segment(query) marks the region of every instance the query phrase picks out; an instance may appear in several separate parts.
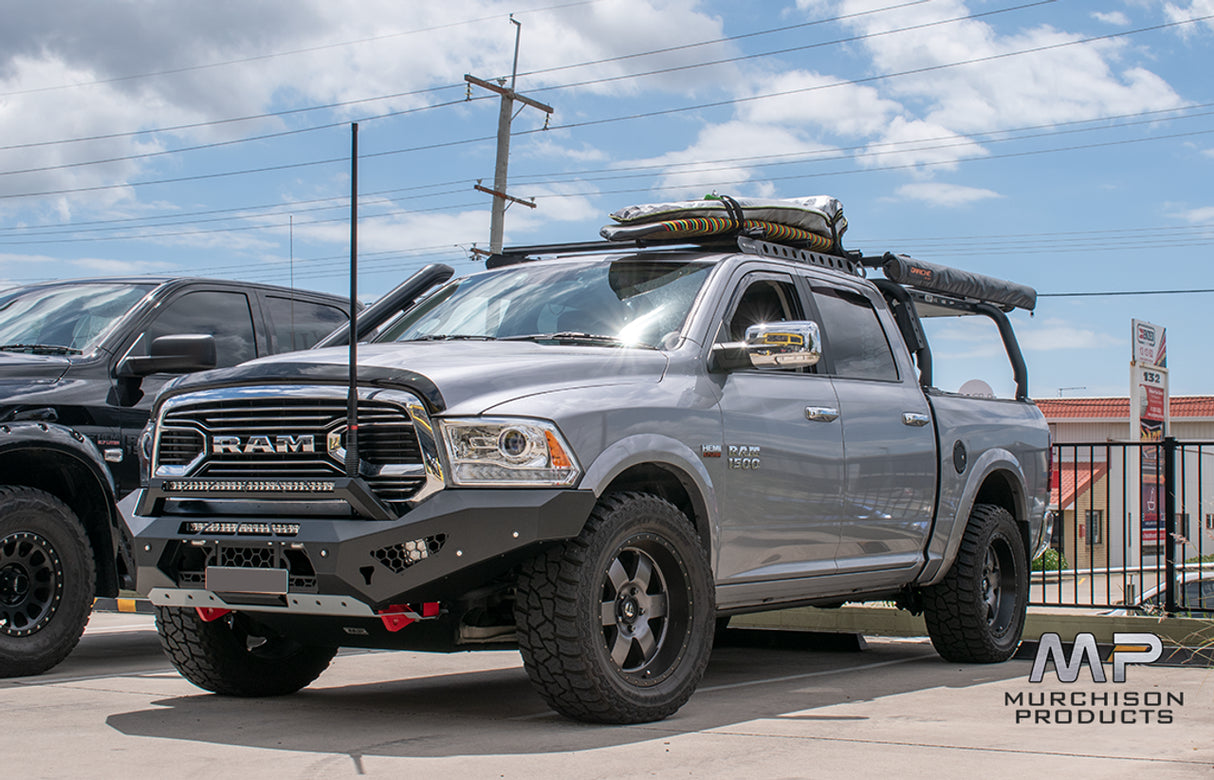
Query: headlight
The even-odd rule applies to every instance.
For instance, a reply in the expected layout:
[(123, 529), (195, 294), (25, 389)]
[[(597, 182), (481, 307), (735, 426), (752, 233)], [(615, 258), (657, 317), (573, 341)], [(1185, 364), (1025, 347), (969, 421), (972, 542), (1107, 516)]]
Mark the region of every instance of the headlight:
[(445, 419), (440, 422), (449, 457), (453, 484), (465, 486), (569, 486), (580, 476), (580, 468), (556, 426), (546, 421), (502, 418), (473, 418), (469, 419)]
[(154, 423), (149, 421), (142, 430), (137, 441), (137, 450), (140, 468), (140, 484), (145, 487), (149, 484), (150, 466), (153, 456), (154, 430)]

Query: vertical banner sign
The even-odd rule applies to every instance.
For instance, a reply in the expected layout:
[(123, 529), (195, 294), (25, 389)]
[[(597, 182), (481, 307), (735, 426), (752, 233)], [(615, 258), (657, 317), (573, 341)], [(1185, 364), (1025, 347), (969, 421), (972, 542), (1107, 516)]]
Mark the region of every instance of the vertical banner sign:
[[(1132, 323), (1131, 399), (1131, 416), (1132, 434), (1145, 444), (1161, 444), (1168, 431), (1169, 413), (1168, 372), (1166, 358), (1166, 329), (1145, 321), (1134, 319)], [(1141, 542), (1143, 551), (1158, 554), (1164, 541), (1164, 519), (1161, 515), (1161, 478), (1162, 466), (1159, 446), (1144, 446), (1140, 452), (1141, 493), (1140, 498)]]

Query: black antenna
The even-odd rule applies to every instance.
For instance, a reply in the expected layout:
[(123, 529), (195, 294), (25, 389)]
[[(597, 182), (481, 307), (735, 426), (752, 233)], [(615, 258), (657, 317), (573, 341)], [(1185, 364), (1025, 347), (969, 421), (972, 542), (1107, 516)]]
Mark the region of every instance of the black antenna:
[(291, 347), (292, 352), (296, 350), (296, 332), (294, 316), (294, 305), (295, 295), (293, 265), (293, 215), (290, 214), (289, 224), (290, 285), (291, 290), (290, 305)]
[(357, 246), (358, 172), (358, 123), (352, 123), (351, 196), (350, 253), (350, 302), (349, 323), (350, 327), (349, 350), (349, 381), (347, 407), (347, 436), (345, 465), (347, 478), (357, 478), (359, 470), (359, 458), (357, 442), (358, 419), (357, 414), (358, 391), (357, 386)]

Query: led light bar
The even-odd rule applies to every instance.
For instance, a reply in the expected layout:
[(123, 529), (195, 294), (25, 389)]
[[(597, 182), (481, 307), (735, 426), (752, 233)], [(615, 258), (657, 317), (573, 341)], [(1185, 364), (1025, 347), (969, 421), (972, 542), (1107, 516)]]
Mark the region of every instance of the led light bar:
[(207, 522), (191, 521), (183, 524), (181, 531), (185, 533), (213, 535), (254, 535), (295, 536), (299, 534), (301, 527), (299, 523), (265, 523)]
[(226, 492), (269, 493), (332, 493), (335, 489), (334, 481), (297, 480), (275, 481), (233, 480), (216, 481), (212, 480), (176, 480), (163, 483), (163, 490), (167, 492), (211, 492), (215, 493)]

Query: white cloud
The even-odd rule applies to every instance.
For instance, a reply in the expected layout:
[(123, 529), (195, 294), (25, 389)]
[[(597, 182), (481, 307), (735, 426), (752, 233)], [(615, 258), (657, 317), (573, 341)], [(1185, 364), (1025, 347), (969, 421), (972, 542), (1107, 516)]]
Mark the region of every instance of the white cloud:
[(137, 275), (144, 274), (165, 273), (170, 270), (170, 265), (160, 261), (130, 261), (118, 259), (94, 258), (83, 258), (69, 261), (71, 266), (80, 269), (82, 275), (97, 275), (101, 276), (118, 275)]
[[(1214, 15), (1214, 0), (1191, 0), (1187, 5), (1183, 4), (1165, 3), (1164, 8), (1164, 13), (1169, 22), (1182, 22)], [(1190, 38), (1194, 33), (1194, 25), (1187, 25), (1176, 28), (1183, 38)], [(1214, 30), (1214, 19), (1206, 18), (1204, 24)]]
[(1017, 338), (1022, 348), (1029, 351), (1082, 350), (1124, 345), (1124, 339), (1079, 326), (1075, 326), (1060, 318), (1049, 318), (1036, 323), (1018, 328)]
[(984, 200), (1003, 197), (993, 190), (936, 182), (919, 182), (904, 185), (898, 188), (896, 194), (900, 200), (923, 202), (930, 205), (950, 207), (962, 206)]
[[(678, 45), (723, 38), (722, 21), (697, 9), (694, 0), (612, 0), (533, 12), (502, 0), (472, 0), (458, 5), (367, 0), (352, 4), (315, 0), (179, 5), (151, 12), (145, 3), (119, 0), (108, 4), (72, 3), (70, 9), (32, 2), (6, 10), (0, 40), (0, 146), (93, 136), (259, 114), (282, 109), (396, 94), (393, 98), (336, 110), (337, 115), (355, 118), (462, 98), (461, 73), (490, 78), (510, 72), (515, 30), (506, 17), (513, 11), (523, 23), (519, 64), (521, 89), (670, 68), (737, 53), (729, 43), (682, 49)], [(0, 151), (0, 172), (135, 155), (318, 122), (317, 114), (208, 126), (166, 133)], [(123, 184), (156, 173), (179, 174), (184, 157), (143, 159), (0, 177), (0, 195)], [(149, 189), (107, 189), (45, 198), (31, 216), (29, 200), (0, 201), (0, 216), (19, 211), (41, 222), (78, 217), (80, 207), (104, 208), (133, 204)], [(612, 95), (653, 89), (683, 94), (738, 78), (734, 66), (680, 71), (680, 76), (606, 82), (581, 88)], [(669, 49), (657, 54), (531, 75), (527, 72), (658, 49)], [(288, 155), (286, 143), (265, 146), (267, 166)], [(527, 112), (515, 125), (542, 121), (539, 112)], [(446, 85), (453, 88), (439, 93), (407, 94)], [(358, 40), (358, 46), (333, 45)]]
[(889, 123), (878, 140), (868, 146), (859, 164), (868, 167), (906, 166), (919, 166), (927, 164), (942, 167), (947, 170), (955, 169), (958, 160), (986, 156), (987, 152), (980, 144), (956, 134), (944, 126), (931, 122), (897, 117)]
[[(970, 20), (866, 39), (865, 45), (878, 73), (896, 73), (925, 69), (930, 71), (883, 81), (883, 95), (923, 106), (922, 119), (965, 134), (1030, 124), (1045, 124), (1175, 107), (1184, 101), (1156, 74), (1137, 67), (1118, 72), (1113, 67), (1128, 45), (1120, 41), (1105, 41), (1073, 46), (1060, 46), (1083, 36), (1044, 26), (1005, 36), (983, 20)], [(944, 0), (856, 18), (848, 24), (861, 33), (870, 34), (962, 16), (971, 11), (961, 0)], [(852, 14), (869, 8), (868, 0), (845, 0), (839, 9)], [(1011, 56), (1015, 52), (1052, 46), (1060, 47)], [(972, 65), (949, 66), (954, 63), (981, 59)]]
[(902, 108), (897, 102), (882, 98), (876, 88), (841, 83), (839, 78), (801, 70), (793, 70), (764, 79), (751, 94), (775, 94), (787, 92), (791, 94), (739, 104), (738, 117), (746, 122), (779, 124), (797, 127), (816, 126), (832, 133), (847, 136), (863, 136), (875, 134)]
[(1090, 15), (1095, 19), (1103, 23), (1116, 26), (1128, 26), (1130, 23), (1129, 17), (1124, 13), (1119, 11), (1103, 12), (1095, 11)]
[[(738, 120), (704, 127), (692, 145), (657, 157), (623, 163), (628, 166), (656, 166), (668, 168), (659, 180), (660, 198), (667, 199), (686, 197), (698, 198), (716, 189), (726, 193), (764, 195), (770, 193), (762, 179), (762, 169), (755, 167), (756, 160), (746, 158), (775, 152), (782, 156), (830, 152), (830, 147), (804, 140), (799, 133), (784, 128)], [(722, 162), (701, 162), (717, 160)]]
[(1214, 206), (1193, 209), (1180, 213), (1181, 218), (1191, 223), (1197, 224), (1214, 222)]

